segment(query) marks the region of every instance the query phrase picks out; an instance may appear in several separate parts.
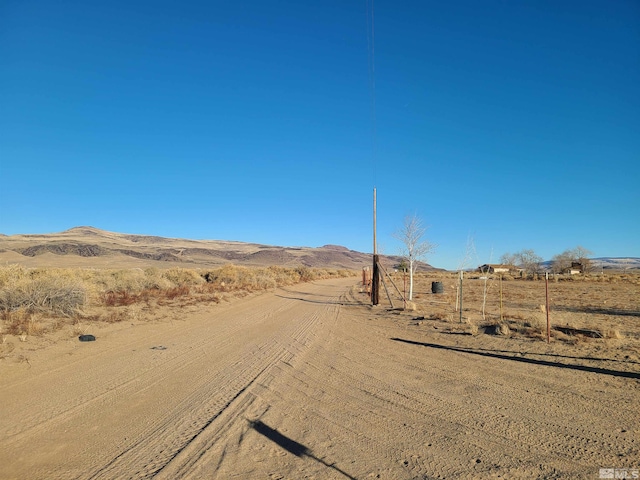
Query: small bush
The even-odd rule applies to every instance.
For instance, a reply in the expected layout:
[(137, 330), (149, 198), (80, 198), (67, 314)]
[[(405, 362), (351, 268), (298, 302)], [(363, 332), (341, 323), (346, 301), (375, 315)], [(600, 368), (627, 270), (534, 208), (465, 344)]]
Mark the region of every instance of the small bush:
[(102, 299), (105, 306), (111, 307), (116, 306), (122, 306), (131, 305), (138, 300), (138, 296), (132, 294), (126, 291), (118, 291), (116, 292), (106, 292), (102, 295)]
[(300, 278), (300, 281), (305, 282), (311, 281), (314, 280), (315, 276), (311, 269), (309, 267), (305, 266), (301, 266), (295, 269)]
[(598, 331), (602, 337), (602, 338), (609, 339), (621, 339), (624, 337), (623, 336), (618, 329), (612, 328), (606, 328), (604, 329), (598, 329)]
[[(22, 316), (42, 312), (52, 315), (73, 316), (79, 314), (81, 309), (87, 305), (100, 305), (108, 307), (127, 307), (139, 303), (190, 296), (190, 301), (209, 301), (220, 302), (220, 292), (232, 292), (236, 295), (271, 289), (314, 279), (351, 276), (356, 273), (345, 270), (314, 269), (304, 266), (295, 268), (276, 266), (264, 268), (252, 268), (230, 265), (203, 272), (195, 269), (173, 268), (164, 271), (156, 268), (108, 270), (92, 269), (68, 269), (52, 268), (30, 269), (15, 264), (0, 268), (0, 314), (4, 323), (9, 323), (12, 331), (38, 331), (37, 323), (30, 324)], [(112, 313), (110, 321), (120, 321), (124, 318), (123, 313)]]
[(0, 310), (11, 311), (22, 308), (29, 312), (42, 311), (50, 311), (54, 313), (69, 316), (77, 312), (87, 302), (87, 290), (81, 281), (62, 275), (56, 270), (42, 273), (37, 271), (30, 275), (23, 275), (20, 271), (12, 283), (6, 282), (0, 289)]
[(168, 299), (174, 299), (178, 297), (189, 295), (190, 291), (190, 287), (186, 285), (182, 285), (182, 286), (177, 287), (164, 291), (164, 296)]
[(479, 330), (479, 329), (478, 325), (472, 322), (470, 322), (469, 325), (468, 330), (469, 328), (469, 333), (474, 336), (478, 334)]
[(204, 278), (196, 271), (183, 268), (173, 268), (166, 271), (161, 276), (166, 279), (174, 285), (179, 287), (186, 286), (192, 286), (199, 285), (205, 282)]

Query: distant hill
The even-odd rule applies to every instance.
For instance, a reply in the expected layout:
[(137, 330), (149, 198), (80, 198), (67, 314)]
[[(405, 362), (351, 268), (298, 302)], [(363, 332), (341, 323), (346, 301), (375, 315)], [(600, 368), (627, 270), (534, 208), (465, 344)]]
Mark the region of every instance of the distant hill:
[[(217, 266), (229, 263), (250, 266), (269, 266), (273, 265), (357, 269), (370, 265), (372, 259), (370, 254), (355, 251), (339, 245), (326, 245), (322, 247), (283, 247), (231, 241), (182, 239), (111, 232), (88, 226), (79, 226), (59, 233), (0, 235), (0, 264), (17, 263), (27, 266), (40, 267), (50, 266), (63, 267), (126, 268), (167, 267), (178, 266), (195, 268)], [(397, 256), (381, 256), (381, 264), (390, 269), (402, 259)], [(420, 268), (426, 270), (434, 268), (424, 263)]]
[(601, 268), (607, 270), (640, 270), (640, 257), (599, 257), (597, 258), (592, 258), (591, 261), (596, 268)]
[[(596, 271), (600, 270), (631, 271), (636, 271), (640, 270), (640, 257), (598, 257), (596, 258), (590, 258), (594, 270)], [(553, 264), (552, 260), (542, 262), (543, 268), (551, 269)]]

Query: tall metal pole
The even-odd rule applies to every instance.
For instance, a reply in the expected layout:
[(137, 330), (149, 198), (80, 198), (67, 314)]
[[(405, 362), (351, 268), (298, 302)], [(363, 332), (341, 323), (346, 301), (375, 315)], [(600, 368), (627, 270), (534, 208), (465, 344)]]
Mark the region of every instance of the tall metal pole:
[(378, 267), (379, 258), (377, 252), (377, 239), (376, 235), (377, 225), (377, 195), (376, 188), (374, 188), (373, 193), (373, 266), (371, 299), (374, 306), (379, 304), (379, 289), (380, 275)]

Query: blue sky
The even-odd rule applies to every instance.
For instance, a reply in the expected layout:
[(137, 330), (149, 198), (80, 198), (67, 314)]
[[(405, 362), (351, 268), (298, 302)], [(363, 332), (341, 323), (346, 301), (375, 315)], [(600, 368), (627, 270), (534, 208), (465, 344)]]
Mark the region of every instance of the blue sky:
[(599, 256), (640, 256), (640, 4), (636, 0), (590, 1), (374, 1), (374, 50), (369, 24), (372, 0), (281, 1), (75, 1), (1, 0), (0, 13), (0, 233), (53, 233), (83, 224), (113, 231), (189, 238), (233, 240), (291, 246), (338, 244), (364, 252), (372, 251), (372, 190), (378, 191), (378, 240), (382, 253), (397, 254), (399, 246), (392, 236), (407, 214), (418, 214), (429, 227), (427, 238), (440, 246), (427, 260), (436, 267), (456, 269), (472, 237), (479, 263), (497, 260), (503, 253), (532, 249), (545, 259), (580, 244)]

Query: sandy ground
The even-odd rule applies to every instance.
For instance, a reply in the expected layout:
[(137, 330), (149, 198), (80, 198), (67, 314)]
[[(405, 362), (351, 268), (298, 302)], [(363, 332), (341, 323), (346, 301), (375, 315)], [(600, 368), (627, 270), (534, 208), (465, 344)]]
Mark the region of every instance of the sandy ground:
[(215, 306), (195, 305), (154, 323), (112, 326), (96, 332), (97, 341), (82, 343), (70, 338), (30, 352), (27, 362), (0, 361), (0, 479), (110, 479), (123, 478), (304, 479), (553, 478), (599, 478), (599, 468), (640, 468), (640, 363), (590, 355), (585, 357), (575, 350), (545, 352), (538, 341), (534, 350), (500, 337), (446, 334), (434, 324), (412, 322), (411, 314), (367, 306), (353, 278), (303, 284)]

